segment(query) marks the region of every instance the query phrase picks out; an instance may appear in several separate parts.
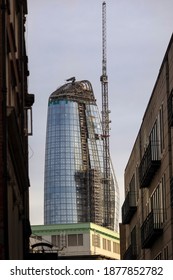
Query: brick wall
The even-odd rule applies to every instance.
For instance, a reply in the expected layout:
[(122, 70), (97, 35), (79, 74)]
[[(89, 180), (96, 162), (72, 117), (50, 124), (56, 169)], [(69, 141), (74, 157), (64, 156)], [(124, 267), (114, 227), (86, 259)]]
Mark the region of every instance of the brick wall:
[(2, 36), (3, 32), (2, 31), (2, 9), (1, 11), (2, 0), (0, 0), (0, 37), (1, 35), (0, 42), (0, 259), (4, 259), (5, 257), (5, 245), (4, 230), (5, 226), (4, 215), (4, 209), (5, 211), (4, 204), (4, 191), (5, 187), (4, 176), (4, 135), (3, 114), (3, 64), (2, 66), (3, 59), (3, 55)]

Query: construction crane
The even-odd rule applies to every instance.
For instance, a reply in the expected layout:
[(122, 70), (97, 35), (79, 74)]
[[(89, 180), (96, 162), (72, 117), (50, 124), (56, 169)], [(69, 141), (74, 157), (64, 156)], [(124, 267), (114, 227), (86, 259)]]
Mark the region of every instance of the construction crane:
[(106, 3), (105, 0), (102, 4), (102, 74), (100, 78), (101, 83), (102, 99), (102, 127), (103, 133), (102, 137), (103, 141), (103, 174), (104, 196), (104, 226), (110, 228), (111, 228), (111, 219), (109, 211), (110, 207), (110, 159), (109, 138), (109, 133), (110, 129), (109, 126), (110, 122), (109, 117), (110, 110), (109, 112), (108, 95), (108, 86), (107, 65), (107, 61), (106, 42), (107, 44), (106, 37)]

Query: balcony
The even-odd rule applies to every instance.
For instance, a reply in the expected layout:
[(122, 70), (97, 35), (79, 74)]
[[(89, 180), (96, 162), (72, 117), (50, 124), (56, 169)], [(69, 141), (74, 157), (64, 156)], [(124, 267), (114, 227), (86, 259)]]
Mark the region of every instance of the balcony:
[(126, 197), (122, 207), (122, 223), (124, 224), (128, 224), (133, 216), (137, 209), (136, 200), (136, 192), (133, 192), (129, 191)]
[(137, 259), (137, 247), (138, 246), (134, 245), (131, 244), (126, 251), (123, 256), (123, 260), (133, 260)]
[(141, 228), (141, 240), (142, 248), (150, 248), (157, 238), (162, 234), (163, 230), (163, 210), (159, 209), (161, 210), (152, 210), (147, 217), (144, 222)]
[(160, 160), (159, 142), (151, 142), (151, 140), (144, 154), (139, 167), (139, 173), (140, 183), (140, 187), (143, 188), (148, 187), (154, 175), (160, 166), (161, 161)]

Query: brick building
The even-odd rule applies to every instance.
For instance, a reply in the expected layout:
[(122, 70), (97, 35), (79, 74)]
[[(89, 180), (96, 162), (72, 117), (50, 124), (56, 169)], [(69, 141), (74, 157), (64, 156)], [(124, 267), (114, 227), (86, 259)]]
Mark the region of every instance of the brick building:
[(28, 194), (29, 190), (28, 165), (28, 135), (32, 133), (32, 125), (27, 122), (33, 118), (28, 118), (32, 111), (31, 107), (34, 101), (34, 94), (28, 94), (27, 87), (27, 79), (28, 75), (27, 58), (25, 47), (25, 19), (27, 12), (27, 0), (0, 0), (0, 259), (24, 259), (29, 247), (30, 226), (29, 219), (29, 198)]
[(151, 96), (143, 118), (142, 123), (125, 170), (125, 200), (122, 209), (122, 223), (120, 227), (121, 259), (173, 259), (173, 37), (172, 35), (167, 49)]

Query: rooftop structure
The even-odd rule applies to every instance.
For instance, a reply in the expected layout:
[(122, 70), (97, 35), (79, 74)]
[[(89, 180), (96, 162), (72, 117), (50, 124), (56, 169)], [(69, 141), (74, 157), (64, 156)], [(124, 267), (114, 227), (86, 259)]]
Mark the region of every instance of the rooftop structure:
[(45, 258), (50, 259), (48, 254), (56, 254), (58, 259), (116, 259), (116, 260), (120, 259), (120, 252), (119, 235), (113, 231), (110, 230), (92, 223), (77, 223), (79, 224), (43, 225), (38, 225), (32, 226), (32, 234), (30, 240), (30, 247), (32, 255), (38, 253), (38, 257), (39, 259), (40, 253), (45, 254)]

